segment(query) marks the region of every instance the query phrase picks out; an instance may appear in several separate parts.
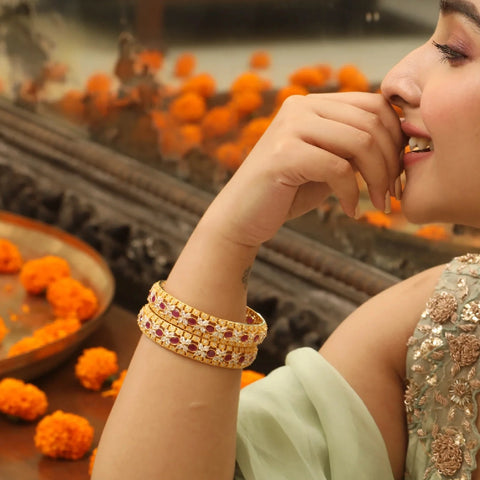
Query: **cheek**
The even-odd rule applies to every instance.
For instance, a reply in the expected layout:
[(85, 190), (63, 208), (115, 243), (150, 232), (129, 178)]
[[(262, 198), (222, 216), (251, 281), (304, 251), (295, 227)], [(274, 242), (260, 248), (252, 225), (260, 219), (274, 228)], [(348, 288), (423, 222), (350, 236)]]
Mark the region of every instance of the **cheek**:
[(436, 145), (441, 149), (453, 145), (456, 149), (467, 148), (477, 153), (480, 140), (480, 72), (477, 67), (474, 72), (469, 73), (460, 70), (450, 78), (446, 75), (438, 74), (439, 81), (430, 83), (424, 90), (422, 95), (421, 112), (422, 118)]

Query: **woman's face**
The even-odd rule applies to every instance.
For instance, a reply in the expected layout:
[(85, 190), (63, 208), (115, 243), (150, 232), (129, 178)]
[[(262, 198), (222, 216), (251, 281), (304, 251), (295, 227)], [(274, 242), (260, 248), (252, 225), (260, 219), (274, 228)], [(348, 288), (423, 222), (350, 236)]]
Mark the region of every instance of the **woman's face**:
[(382, 92), (391, 102), (401, 107), (405, 113), (402, 128), (417, 152), (405, 155), (406, 186), (402, 203), (405, 214), (410, 221), (417, 223), (440, 221), (480, 226), (480, 0), (442, 0), (439, 21), (432, 37), (427, 43), (411, 53), (388, 74), (382, 85)]

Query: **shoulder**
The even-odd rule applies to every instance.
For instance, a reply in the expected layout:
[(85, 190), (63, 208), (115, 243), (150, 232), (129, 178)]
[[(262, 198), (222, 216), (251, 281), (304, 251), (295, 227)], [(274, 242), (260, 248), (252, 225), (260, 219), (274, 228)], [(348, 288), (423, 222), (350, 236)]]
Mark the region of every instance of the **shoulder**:
[[(331, 336), (322, 349), (322, 353), (336, 357), (336, 350), (350, 348), (354, 351), (363, 352), (362, 361), (376, 363), (381, 361), (391, 365), (400, 373), (404, 370), (406, 351), (406, 344), (417, 324), (428, 300), (432, 295), (446, 267), (445, 265), (440, 265), (424, 271), (396, 284), (367, 301), (354, 311), (337, 329)], [(369, 354), (365, 355), (366, 350)]]
[(407, 341), (412, 335), (429, 299), (432, 295), (445, 269), (445, 264), (425, 271), (397, 284), (381, 293), (362, 305), (345, 320), (330, 337), (319, 352), (345, 379), (362, 399), (377, 424), (384, 439), (396, 478), (402, 478), (405, 458), (406, 433), (405, 426), (405, 413), (403, 403), (407, 349)]

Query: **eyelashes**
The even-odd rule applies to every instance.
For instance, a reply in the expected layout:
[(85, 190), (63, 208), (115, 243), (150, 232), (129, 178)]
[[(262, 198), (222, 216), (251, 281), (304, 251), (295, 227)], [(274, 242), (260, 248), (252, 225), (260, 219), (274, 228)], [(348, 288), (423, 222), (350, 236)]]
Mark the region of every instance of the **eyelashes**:
[(434, 41), (433, 40), (433, 45), (438, 49), (442, 56), (442, 61), (450, 63), (452, 65), (457, 65), (465, 61), (468, 57), (463, 53), (453, 48), (446, 44), (440, 44)]

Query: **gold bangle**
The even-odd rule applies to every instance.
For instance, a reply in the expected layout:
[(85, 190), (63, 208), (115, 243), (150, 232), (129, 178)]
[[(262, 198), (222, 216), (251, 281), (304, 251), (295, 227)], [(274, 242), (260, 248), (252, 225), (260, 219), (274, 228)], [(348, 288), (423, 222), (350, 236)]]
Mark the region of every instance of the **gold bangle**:
[(173, 352), (194, 360), (210, 365), (226, 368), (237, 369), (241, 369), (249, 366), (255, 360), (258, 350), (256, 347), (242, 347), (234, 346), (208, 338), (197, 336), (185, 331), (161, 317), (155, 314), (151, 309), (149, 303), (140, 310), (138, 317), (138, 324), (142, 333), (159, 345)]
[(246, 323), (235, 322), (219, 318), (200, 311), (184, 303), (167, 293), (163, 288), (164, 282), (157, 282), (151, 287), (148, 298), (151, 308), (156, 314), (164, 319), (168, 317), (168, 321), (179, 328), (194, 335), (201, 337), (208, 335), (213, 339), (235, 346), (257, 346), (265, 339), (267, 332), (267, 324), (262, 316), (250, 308), (246, 308)]

